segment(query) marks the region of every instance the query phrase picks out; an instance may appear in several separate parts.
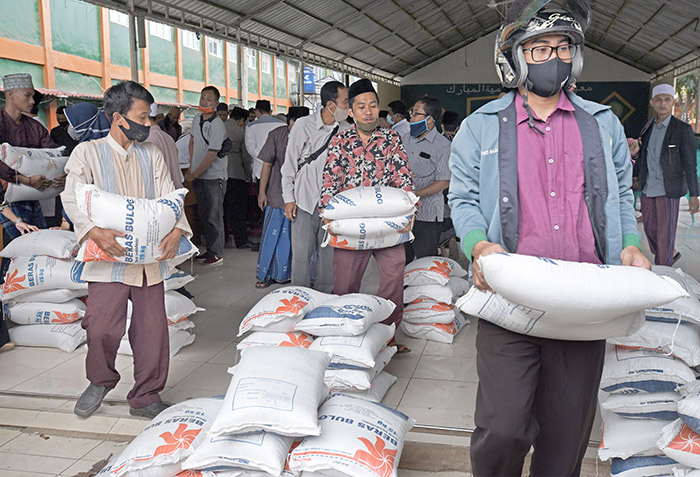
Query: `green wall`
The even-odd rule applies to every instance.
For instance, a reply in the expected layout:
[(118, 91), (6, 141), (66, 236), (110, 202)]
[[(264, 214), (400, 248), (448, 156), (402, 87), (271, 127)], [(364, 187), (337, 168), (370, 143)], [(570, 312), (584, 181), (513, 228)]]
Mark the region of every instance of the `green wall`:
[(149, 68), (152, 72), (169, 76), (177, 77), (176, 54), (176, 48), (174, 36), (175, 29), (171, 29), (171, 42), (150, 34), (148, 39), (149, 57)]
[(130, 67), (129, 32), (127, 27), (110, 21), (109, 31), (110, 29), (110, 40), (111, 62), (112, 64), (121, 66)]
[(101, 84), (101, 78), (63, 70), (56, 68), (55, 71), (55, 81), (57, 90), (73, 93), (77, 93), (77, 92), (101, 96), (103, 95)]
[[(100, 20), (99, 7), (76, 0), (50, 0), (51, 18), (51, 28), (53, 49), (59, 51), (102, 62)], [(76, 29), (79, 25), (79, 38), (76, 38)]]
[[(252, 93), (257, 95), (259, 90), (259, 84), (258, 79), (257, 68), (250, 68), (247, 63), (248, 51), (246, 48), (245, 59), (245, 66), (248, 67), (248, 92)], [(255, 51), (256, 65), (259, 65), (259, 55)]]
[(16, 40), (35, 45), (42, 45), (38, 0), (0, 0), (0, 37)]
[(34, 86), (38, 88), (44, 88), (44, 80), (43, 67), (39, 65), (0, 58), (0, 76), (7, 74), (22, 73), (31, 73)]
[(199, 41), (200, 47), (199, 52), (184, 46), (182, 48), (182, 63), (183, 77), (186, 79), (204, 82), (204, 68), (203, 53), (205, 46), (201, 38)]
[(200, 92), (183, 91), (183, 102), (186, 104), (194, 105), (198, 105), (199, 103), (200, 96)]
[[(237, 65), (238, 57), (233, 58), (229, 54), (229, 82), (231, 89), (238, 89)], [(236, 52), (237, 54), (237, 47), (234, 45)], [(227, 47), (228, 49), (228, 44)]]
[(177, 90), (175, 89), (168, 88), (156, 86), (151, 86), (150, 89), (151, 94), (153, 95), (157, 103), (178, 103), (177, 96)]
[(274, 78), (275, 70), (274, 59), (271, 55), (267, 55), (270, 60), (270, 73), (265, 73), (262, 69), (262, 58), (258, 64), (261, 69), (261, 94), (267, 96), (273, 97), (275, 95), (274, 86)]
[(224, 58), (215, 56), (207, 53), (208, 55), (209, 77), (209, 83), (219, 87), (220, 91), (224, 90), (226, 85), (225, 64)]
[[(286, 99), (287, 95), (286, 74), (284, 78), (276, 77), (276, 94), (277, 98), (281, 98)], [(286, 61), (280, 60), (276, 60), (276, 64), (281, 62), (284, 66), (286, 72), (287, 65)], [(277, 75), (277, 66), (275, 66), (274, 74)]]
[(276, 113), (287, 113), (287, 107), (285, 106), (278, 105), (276, 109)]

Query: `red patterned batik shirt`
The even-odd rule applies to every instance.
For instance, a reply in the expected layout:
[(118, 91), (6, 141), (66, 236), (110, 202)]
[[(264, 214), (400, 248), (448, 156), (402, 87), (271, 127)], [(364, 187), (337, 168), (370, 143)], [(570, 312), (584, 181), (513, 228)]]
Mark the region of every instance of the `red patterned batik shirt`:
[(357, 187), (370, 186), (385, 186), (397, 188), (413, 192), (413, 177), (408, 162), (407, 155), (400, 137), (394, 130), (380, 127), (373, 132), (367, 144), (362, 143), (355, 126), (335, 135), (329, 144), (328, 155), (323, 172), (323, 179), (320, 208), (322, 210), (334, 195), (345, 190)]

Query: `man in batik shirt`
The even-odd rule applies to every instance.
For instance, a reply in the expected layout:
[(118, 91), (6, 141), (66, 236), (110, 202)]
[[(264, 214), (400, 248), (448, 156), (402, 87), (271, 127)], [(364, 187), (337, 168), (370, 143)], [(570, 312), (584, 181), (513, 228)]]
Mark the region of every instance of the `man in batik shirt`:
[[(379, 98), (370, 81), (362, 78), (348, 88), (350, 115), (354, 118), (355, 126), (337, 134), (330, 142), (327, 161), (324, 167), (320, 209), (321, 213), (332, 197), (339, 192), (356, 187), (387, 186), (413, 192), (413, 176), (410, 170), (406, 153), (399, 134), (391, 129), (378, 127), (379, 115)], [(396, 308), (384, 323), (399, 325), (403, 311), (403, 273), (406, 259), (403, 243), (392, 247), (369, 250), (349, 250), (338, 248), (334, 249), (334, 294), (343, 294), (359, 292), (363, 275), (371, 256), (375, 257), (378, 265), (380, 281), (377, 295), (396, 303)], [(399, 352), (410, 351), (392, 339), (390, 345), (397, 346)], [(404, 233), (410, 230), (412, 223), (406, 229), (398, 233)]]

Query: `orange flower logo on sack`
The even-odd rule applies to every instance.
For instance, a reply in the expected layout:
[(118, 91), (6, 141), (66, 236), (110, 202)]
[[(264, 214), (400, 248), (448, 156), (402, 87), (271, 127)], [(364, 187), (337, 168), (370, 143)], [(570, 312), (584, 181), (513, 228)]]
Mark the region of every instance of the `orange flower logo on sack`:
[(184, 470), (176, 475), (176, 477), (203, 477), (203, 473), (200, 471), (192, 469), (187, 469), (189, 470)]
[(51, 320), (52, 323), (71, 323), (77, 321), (79, 317), (78, 313), (64, 313), (56, 311), (53, 311), (57, 318)]
[(293, 297), (289, 300), (285, 299), (281, 299), (280, 301), (283, 305), (276, 309), (275, 313), (279, 314), (284, 313), (289, 313), (296, 314), (300, 313), (303, 308), (308, 303), (303, 301), (298, 297)]
[(432, 272), (435, 272), (449, 278), (451, 271), (451, 267), (447, 262), (443, 261), (432, 261), (435, 265), (427, 269)]
[(279, 344), (280, 347), (290, 347), (309, 348), (312, 343), (308, 340), (309, 336), (303, 333), (298, 336), (293, 333), (286, 333), (286, 334), (290, 341), (284, 341)]
[(393, 473), (397, 449), (391, 450), (385, 448), (386, 444), (384, 440), (378, 436), (374, 445), (367, 438), (358, 438), (366, 446), (367, 450), (357, 450), (353, 459), (366, 465), (375, 471), (378, 476), (383, 477), (390, 477)]
[(690, 427), (685, 424), (682, 424), (680, 432), (667, 447), (670, 449), (674, 449), (693, 454), (700, 455), (700, 435), (694, 432)]
[(333, 236), (330, 241), (329, 243), (331, 247), (337, 248), (348, 249), (352, 249), (349, 245), (348, 241), (344, 239), (345, 240), (340, 240), (335, 236)]
[(431, 306), (431, 310), (436, 311), (443, 312), (450, 311), (454, 309), (454, 306), (443, 303), (437, 302), (437, 303)]
[(159, 455), (168, 454), (178, 449), (188, 449), (194, 440), (201, 431), (201, 428), (197, 429), (187, 430), (187, 424), (181, 422), (174, 433), (166, 432), (158, 436), (163, 439), (167, 444), (160, 446), (155, 450), (154, 457)]
[(18, 270), (16, 269), (11, 273), (9, 274), (6, 280), (4, 290), (5, 294), (16, 292), (28, 288), (20, 284), (26, 279), (26, 275), (18, 276)]
[(109, 256), (101, 249), (97, 245), (92, 239), (88, 239), (86, 246), (83, 260), (84, 262), (103, 261), (117, 261), (116, 259)]

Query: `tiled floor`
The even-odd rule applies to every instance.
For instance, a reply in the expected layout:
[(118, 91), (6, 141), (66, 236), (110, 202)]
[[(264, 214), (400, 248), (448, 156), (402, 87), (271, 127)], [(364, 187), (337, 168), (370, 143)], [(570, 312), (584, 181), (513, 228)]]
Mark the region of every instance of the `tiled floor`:
[[(79, 419), (71, 413), (76, 398), (87, 384), (84, 374), (85, 346), (70, 354), (50, 349), (19, 348), (0, 355), (0, 477), (30, 475), (73, 475), (90, 470), (93, 464), (123, 449), (125, 436), (134, 436), (147, 422), (129, 417), (125, 397), (133, 382), (131, 357), (119, 356), (116, 369), (123, 375), (120, 384), (107, 396), (106, 403), (94, 416), (86, 420)], [(225, 250), (223, 267), (209, 268), (195, 265), (196, 280), (186, 288), (195, 295), (195, 302), (207, 310), (194, 315), (196, 340), (172, 359), (168, 381), (162, 396), (164, 400), (176, 402), (191, 398), (225, 393), (230, 377), (225, 370), (237, 360), (236, 346), (239, 323), (248, 310), (270, 290), (258, 290), (253, 286), (257, 254), (247, 250)], [(415, 418), (418, 425), (471, 429), (477, 384), (474, 343), (476, 327), (472, 324), (461, 331), (452, 346), (400, 336), (399, 341), (407, 344), (413, 352), (395, 356), (386, 369), (399, 378), (391, 389), (383, 401)], [(687, 212), (682, 211), (678, 234), (678, 248), (683, 255), (678, 265), (695, 277), (700, 277), (700, 226), (693, 228)], [(366, 275), (363, 291), (373, 293), (378, 282), (376, 266), (372, 261)], [(452, 477), (469, 475), (464, 473), (429, 473), (402, 470), (401, 477), (429, 475)], [(70, 432), (96, 434), (99, 438), (70, 437)], [(591, 440), (600, 440), (600, 429), (596, 424)]]

